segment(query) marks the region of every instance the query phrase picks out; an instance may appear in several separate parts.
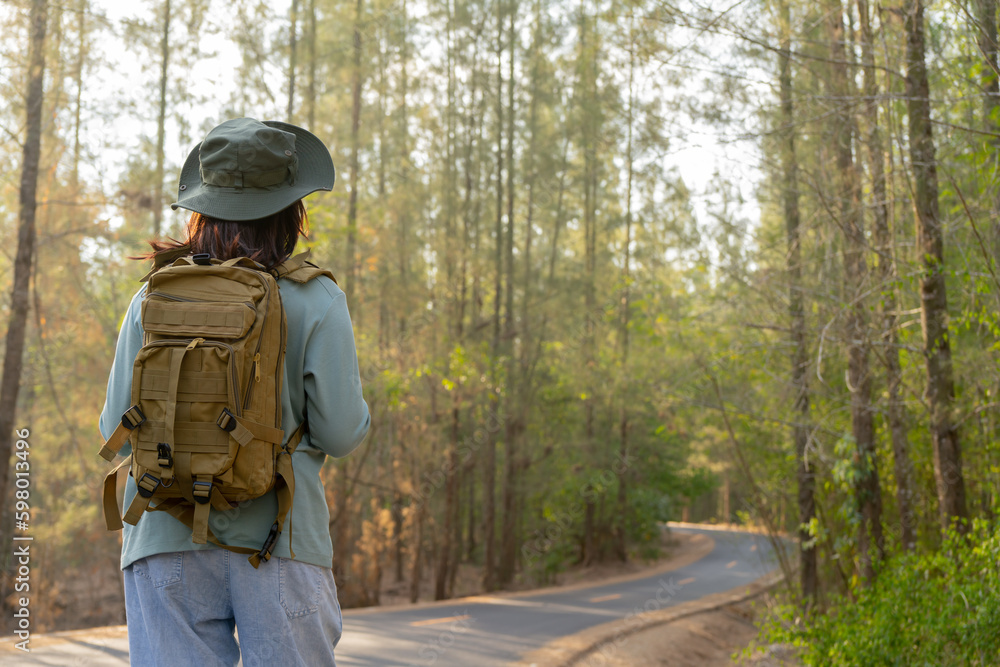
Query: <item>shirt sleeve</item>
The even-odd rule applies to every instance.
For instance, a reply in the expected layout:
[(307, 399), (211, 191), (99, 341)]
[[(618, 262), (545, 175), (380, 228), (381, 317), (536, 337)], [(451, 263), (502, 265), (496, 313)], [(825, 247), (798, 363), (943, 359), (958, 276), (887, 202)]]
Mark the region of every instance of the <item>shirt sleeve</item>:
[[(99, 429), (105, 440), (110, 437), (119, 423), (122, 415), (131, 405), (131, 390), (133, 366), (137, 354), (142, 346), (143, 336), (140, 319), (142, 297), (145, 286), (134, 295), (121, 325), (114, 360), (108, 381), (106, 400), (99, 422)], [(126, 442), (119, 454), (130, 455), (130, 444)]]
[(356, 347), (345, 295), (338, 290), (322, 319), (315, 325), (306, 341), (303, 372), (310, 445), (334, 457), (343, 457), (358, 447), (367, 435), (370, 425), (369, 409), (363, 397)]

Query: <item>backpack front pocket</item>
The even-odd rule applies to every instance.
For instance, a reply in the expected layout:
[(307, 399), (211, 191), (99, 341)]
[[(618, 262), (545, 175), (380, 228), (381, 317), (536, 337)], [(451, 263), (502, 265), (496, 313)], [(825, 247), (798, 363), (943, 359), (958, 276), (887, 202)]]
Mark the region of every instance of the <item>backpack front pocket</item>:
[(142, 348), (135, 361), (133, 373), (133, 395), (136, 403), (141, 395), (141, 408), (147, 419), (137, 431), (135, 446), (136, 463), (155, 474), (158, 469), (172, 468), (170, 476), (222, 475), (231, 468), (239, 445), (217, 422), (225, 409), (238, 416), (240, 412), (239, 380), (232, 348), (223, 343), (196, 338), (190, 339), (156, 341)]

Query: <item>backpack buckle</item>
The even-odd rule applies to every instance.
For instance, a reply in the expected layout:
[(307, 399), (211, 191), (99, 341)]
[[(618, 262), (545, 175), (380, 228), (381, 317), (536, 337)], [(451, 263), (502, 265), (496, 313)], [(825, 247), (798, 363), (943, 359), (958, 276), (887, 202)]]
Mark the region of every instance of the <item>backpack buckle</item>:
[(196, 265), (205, 266), (211, 265), (211, 255), (207, 253), (199, 253), (192, 256), (192, 260)]
[(137, 404), (132, 406), (122, 415), (121, 422), (122, 425), (129, 430), (133, 430), (146, 422), (146, 417)]
[(161, 468), (170, 468), (173, 464), (172, 456), (169, 444), (165, 443), (158, 443), (157, 448), (157, 462)]
[(149, 473), (145, 473), (137, 482), (137, 486), (138, 494), (144, 498), (150, 498), (154, 493), (156, 489), (160, 484), (160, 480)]
[(237, 421), (235, 416), (225, 407), (217, 420), (217, 425), (223, 430), (227, 432), (231, 432), (237, 427)]
[(264, 562), (269, 561), (274, 547), (281, 532), (277, 520), (271, 527), (268, 535), (258, 555)]
[(194, 500), (200, 504), (205, 504), (210, 501), (212, 486), (213, 486), (211, 482), (204, 482), (194, 481), (192, 487), (192, 493), (194, 497)]

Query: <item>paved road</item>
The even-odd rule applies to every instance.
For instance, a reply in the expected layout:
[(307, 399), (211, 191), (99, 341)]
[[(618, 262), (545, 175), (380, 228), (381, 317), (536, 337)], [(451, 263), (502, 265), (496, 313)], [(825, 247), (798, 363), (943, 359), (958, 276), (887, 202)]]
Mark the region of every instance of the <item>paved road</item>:
[[(675, 531), (706, 535), (715, 541), (710, 554), (691, 564), (666, 573), (622, 582), (508, 597), (483, 596), (459, 599), (447, 604), (385, 611), (371, 610), (345, 612), (344, 637), (338, 647), (337, 660), (340, 667), (377, 666), (481, 666), (504, 665), (550, 641), (645, 610), (655, 610), (749, 584), (775, 568), (772, 551), (766, 537), (743, 533), (675, 527)], [(0, 664), (70, 667), (102, 667), (127, 665), (127, 643), (121, 631), (110, 630), (89, 636), (74, 633), (34, 643), (30, 654), (0, 650)]]

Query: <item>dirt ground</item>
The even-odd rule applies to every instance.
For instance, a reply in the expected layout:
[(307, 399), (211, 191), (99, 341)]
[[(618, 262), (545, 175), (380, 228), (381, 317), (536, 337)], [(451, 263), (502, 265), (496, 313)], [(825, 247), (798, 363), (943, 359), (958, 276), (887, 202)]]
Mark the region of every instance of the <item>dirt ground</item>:
[(593, 653), (575, 664), (590, 667), (726, 667), (740, 665), (746, 667), (799, 667), (801, 663), (796, 660), (791, 650), (783, 646), (763, 647), (748, 657), (742, 654), (743, 649), (756, 643), (760, 601), (732, 605), (719, 610), (698, 614), (637, 633), (605, 653)]

